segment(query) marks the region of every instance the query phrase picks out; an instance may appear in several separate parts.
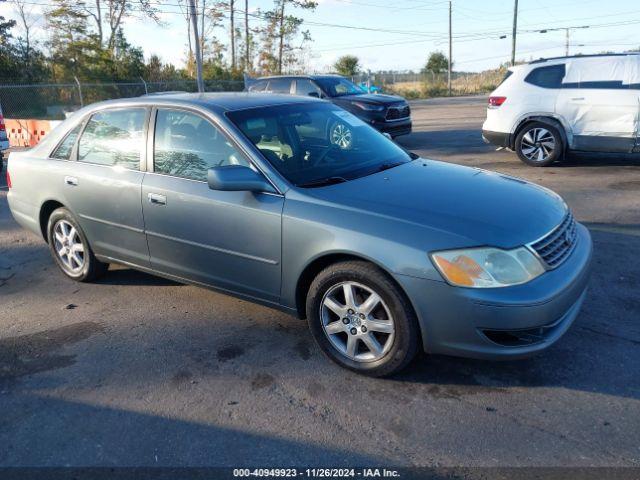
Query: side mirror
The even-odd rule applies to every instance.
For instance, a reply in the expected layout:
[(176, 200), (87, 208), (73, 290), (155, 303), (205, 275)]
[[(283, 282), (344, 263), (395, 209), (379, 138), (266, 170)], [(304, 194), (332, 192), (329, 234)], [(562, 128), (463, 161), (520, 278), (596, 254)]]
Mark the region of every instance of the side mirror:
[(316, 98), (321, 98), (321, 97), (319, 92), (310, 92), (309, 91), (308, 96)]
[(207, 176), (209, 189), (223, 191), (240, 191), (263, 192), (276, 193), (272, 185), (265, 179), (263, 175), (248, 167), (239, 165), (232, 165), (228, 166), (220, 166), (209, 168)]

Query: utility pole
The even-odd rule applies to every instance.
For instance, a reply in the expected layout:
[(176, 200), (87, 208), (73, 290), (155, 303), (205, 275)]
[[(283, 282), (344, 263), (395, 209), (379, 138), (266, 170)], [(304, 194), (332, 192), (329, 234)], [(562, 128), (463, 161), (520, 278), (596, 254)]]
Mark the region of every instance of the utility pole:
[(229, 0), (230, 10), (230, 32), (231, 38), (230, 36), (231, 50), (231, 65), (233, 71), (236, 67), (235, 36), (235, 30), (234, 11), (235, 9), (234, 0)]
[(452, 92), (452, 0), (449, 0), (449, 44), (448, 67), (448, 95), (451, 96)]
[(516, 44), (517, 26), (518, 4), (518, 0), (515, 0), (514, 9), (513, 19), (512, 42), (512, 46), (511, 65), (513, 66), (515, 65), (516, 51)]
[(280, 0), (281, 3), (280, 8), (280, 14), (279, 18), (280, 26), (279, 32), (278, 65), (278, 74), (281, 75), (282, 73), (283, 60), (284, 46), (284, 20), (285, 6), (286, 0)]
[(202, 58), (200, 52), (200, 45), (198, 31), (197, 16), (195, 4), (195, 0), (189, 0), (191, 21), (192, 29), (194, 34), (195, 42), (194, 41), (197, 76), (197, 82), (198, 92), (204, 92), (204, 87), (202, 75)]
[(244, 11), (245, 19), (245, 57), (246, 55), (245, 64), (245, 72), (248, 73), (252, 70), (250, 63), (250, 37), (249, 28), (248, 11), (249, 9), (248, 0), (245, 0), (245, 13)]
[[(539, 30), (538, 33), (545, 33), (555, 31), (560, 31), (565, 30), (565, 56), (570, 56), (570, 34), (571, 30), (587, 29), (591, 27), (588, 25), (584, 25), (582, 26), (559, 27), (548, 29)], [(582, 44), (577, 46), (583, 46)]]

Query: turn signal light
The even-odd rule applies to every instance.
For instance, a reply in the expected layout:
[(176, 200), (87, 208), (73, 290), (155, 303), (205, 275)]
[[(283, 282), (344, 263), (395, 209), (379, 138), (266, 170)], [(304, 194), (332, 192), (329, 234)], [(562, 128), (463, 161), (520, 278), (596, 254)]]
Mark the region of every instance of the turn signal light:
[(12, 188), (11, 179), (10, 175), (8, 170), (7, 169), (6, 176), (6, 180), (7, 186), (10, 190)]
[(498, 107), (500, 106), (506, 101), (507, 97), (501, 96), (491, 96), (493, 97), (489, 97), (488, 103), (490, 107)]

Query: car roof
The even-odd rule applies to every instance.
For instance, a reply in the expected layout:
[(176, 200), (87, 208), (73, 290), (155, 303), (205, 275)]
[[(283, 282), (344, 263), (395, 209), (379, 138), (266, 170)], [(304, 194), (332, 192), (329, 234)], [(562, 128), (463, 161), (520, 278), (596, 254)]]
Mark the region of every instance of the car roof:
[(293, 74), (291, 75), (279, 75), (260, 77), (249, 79), (254, 81), (261, 80), (268, 80), (282, 78), (291, 78), (296, 79), (294, 78), (307, 79), (317, 79), (340, 78), (346, 78), (342, 76), (337, 74), (311, 74), (307, 75)]
[(301, 104), (315, 102), (322, 102), (322, 100), (311, 97), (267, 93), (247, 92), (188, 93), (178, 92), (159, 95), (146, 95), (139, 97), (110, 100), (91, 105), (94, 109), (127, 105), (138, 103), (146, 105), (197, 105), (218, 113), (230, 111), (286, 104)]
[(532, 65), (544, 63), (549, 62), (560, 62), (564, 60), (578, 60), (583, 58), (606, 57), (636, 56), (640, 55), (640, 52), (627, 52), (625, 53), (613, 53), (597, 54), (577, 55), (554, 57), (542, 58), (529, 62), (528, 61), (528, 65)]

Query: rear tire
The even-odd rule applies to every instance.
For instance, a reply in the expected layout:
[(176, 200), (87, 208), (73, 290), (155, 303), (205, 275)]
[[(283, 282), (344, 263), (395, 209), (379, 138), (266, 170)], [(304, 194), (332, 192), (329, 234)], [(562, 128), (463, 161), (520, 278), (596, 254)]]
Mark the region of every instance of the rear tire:
[(530, 166), (539, 167), (546, 167), (559, 160), (564, 150), (564, 145), (562, 137), (557, 128), (547, 123), (541, 122), (532, 122), (527, 124), (521, 129), (516, 138), (515, 147), (516, 152), (521, 161)]
[(105, 274), (108, 269), (108, 264), (97, 260), (82, 229), (73, 215), (68, 209), (62, 207), (53, 211), (48, 220), (47, 237), (51, 253), (57, 264), (64, 274), (75, 281), (88, 282), (96, 279)]
[(347, 261), (331, 265), (319, 273), (312, 283), (307, 296), (306, 311), (310, 329), (318, 345), (329, 358), (341, 366), (359, 373), (376, 377), (386, 376), (398, 372), (413, 359), (418, 349), (419, 330), (416, 316), (409, 301), (401, 290), (386, 273), (370, 263), (362, 261)]

